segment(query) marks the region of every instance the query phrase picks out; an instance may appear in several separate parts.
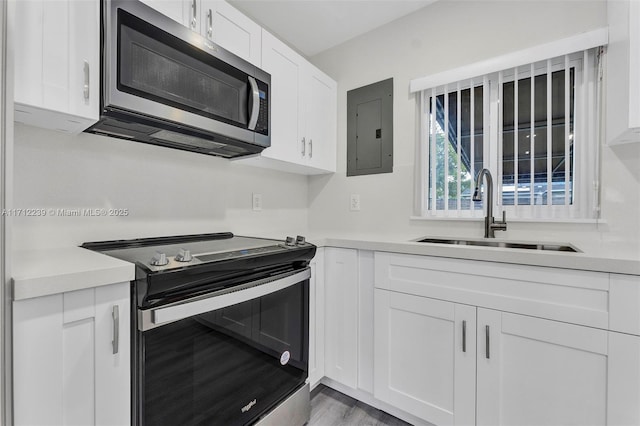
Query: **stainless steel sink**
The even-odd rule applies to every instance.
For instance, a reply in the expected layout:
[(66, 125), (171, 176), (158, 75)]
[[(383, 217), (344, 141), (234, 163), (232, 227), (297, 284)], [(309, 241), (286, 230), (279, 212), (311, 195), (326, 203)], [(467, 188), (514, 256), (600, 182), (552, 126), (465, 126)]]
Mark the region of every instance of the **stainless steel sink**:
[(507, 242), (502, 241), (480, 240), (453, 239), (439, 238), (425, 238), (417, 240), (416, 242), (454, 245), (480, 246), (487, 247), (509, 248), (531, 250), (555, 251), (562, 252), (582, 252), (574, 246), (568, 244), (542, 243)]

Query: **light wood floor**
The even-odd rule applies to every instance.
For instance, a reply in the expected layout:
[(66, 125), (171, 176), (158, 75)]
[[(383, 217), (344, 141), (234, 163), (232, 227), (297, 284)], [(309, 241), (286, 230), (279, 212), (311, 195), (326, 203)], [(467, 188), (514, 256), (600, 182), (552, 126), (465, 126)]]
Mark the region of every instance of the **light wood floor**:
[(394, 426), (409, 426), (409, 424), (386, 413), (365, 404), (323, 385), (318, 385), (311, 394), (311, 419), (307, 426), (381, 426), (385, 425)]

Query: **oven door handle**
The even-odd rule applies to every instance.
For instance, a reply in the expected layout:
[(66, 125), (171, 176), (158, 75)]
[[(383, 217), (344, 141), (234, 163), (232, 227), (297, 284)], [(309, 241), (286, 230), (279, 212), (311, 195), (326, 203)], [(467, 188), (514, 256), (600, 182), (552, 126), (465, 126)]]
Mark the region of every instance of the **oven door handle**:
[(247, 283), (232, 289), (216, 292), (206, 296), (201, 296), (185, 301), (153, 309), (139, 311), (139, 331), (145, 331), (183, 319), (220, 309), (267, 295), (309, 279), (311, 275), (309, 267), (297, 273), (280, 278), (274, 277)]

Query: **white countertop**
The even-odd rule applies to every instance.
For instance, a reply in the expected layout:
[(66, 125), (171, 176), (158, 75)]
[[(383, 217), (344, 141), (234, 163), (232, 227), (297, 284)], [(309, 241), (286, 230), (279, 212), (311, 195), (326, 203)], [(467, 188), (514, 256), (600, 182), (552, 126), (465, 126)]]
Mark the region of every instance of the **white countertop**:
[[(637, 249), (619, 246), (613, 243), (593, 242), (577, 242), (573, 245), (583, 251), (579, 253), (563, 252), (553, 252), (521, 249), (420, 243), (397, 237), (346, 236), (315, 236), (307, 239), (320, 247), (334, 247), (464, 259), (603, 272), (636, 275), (640, 276), (640, 253)], [(13, 255), (13, 267), (12, 271), (14, 300), (19, 300), (123, 282), (132, 281), (135, 276), (135, 266), (131, 263), (78, 247), (16, 251)], [(514, 241), (496, 239), (495, 241)]]
[[(335, 247), (443, 257), (529, 265), (636, 275), (640, 275), (640, 251), (633, 247), (624, 247), (618, 244), (601, 242), (576, 242), (571, 244), (583, 252), (576, 253), (507, 248), (455, 245), (421, 243), (398, 237), (382, 237), (360, 236), (333, 237), (320, 236), (308, 238), (309, 241), (321, 247)], [(496, 238), (495, 241), (534, 243), (530, 241), (515, 241)], [(564, 242), (545, 241), (544, 243), (556, 243), (560, 244)], [(429, 236), (429, 238), (445, 238), (447, 237)]]
[(12, 275), (14, 300), (19, 300), (106, 285), (131, 281), (135, 276), (135, 266), (131, 263), (78, 247), (17, 251), (13, 253)]

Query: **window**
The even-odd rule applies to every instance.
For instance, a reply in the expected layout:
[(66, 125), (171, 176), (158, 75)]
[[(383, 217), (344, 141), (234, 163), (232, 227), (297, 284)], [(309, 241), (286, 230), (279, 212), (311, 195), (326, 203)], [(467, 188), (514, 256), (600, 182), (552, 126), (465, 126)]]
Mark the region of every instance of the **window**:
[(494, 207), (506, 210), (508, 217), (549, 219), (592, 218), (597, 217), (596, 168), (598, 132), (599, 75), (598, 70), (602, 49), (596, 48), (515, 67), (478, 77), (438, 86), (421, 91), (420, 101), (421, 150), (422, 156), (418, 202), (420, 216), (467, 217), (482, 216), (483, 203), (472, 201), (476, 175), (484, 168), (489, 168), (494, 180)]

